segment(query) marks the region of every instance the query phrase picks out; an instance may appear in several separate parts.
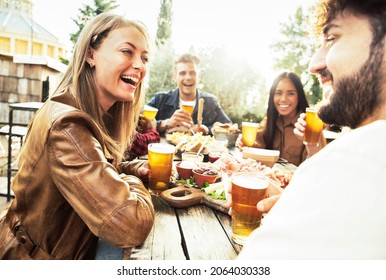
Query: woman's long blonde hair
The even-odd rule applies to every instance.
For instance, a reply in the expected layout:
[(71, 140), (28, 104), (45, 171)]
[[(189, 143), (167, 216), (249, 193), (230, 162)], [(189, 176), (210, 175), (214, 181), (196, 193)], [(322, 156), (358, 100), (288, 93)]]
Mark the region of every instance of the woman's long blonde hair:
[(105, 13), (97, 16), (84, 27), (75, 46), (72, 59), (64, 76), (56, 91), (56, 92), (71, 91), (75, 98), (80, 109), (90, 115), (101, 129), (104, 139), (106, 152), (112, 156), (114, 165), (117, 166), (122, 160), (124, 151), (130, 144), (135, 128), (136, 128), (141, 107), (144, 98), (143, 85), (143, 81), (139, 84), (135, 92), (135, 97), (134, 101), (126, 102), (118, 101), (110, 108), (108, 112), (110, 119), (107, 128), (104, 120), (106, 113), (102, 110), (97, 98), (96, 83), (92, 72), (93, 70), (86, 61), (90, 48), (97, 49), (112, 30), (124, 27), (133, 27), (142, 33), (146, 40), (148, 49), (150, 40), (145, 26), (139, 22), (129, 20), (117, 15)]

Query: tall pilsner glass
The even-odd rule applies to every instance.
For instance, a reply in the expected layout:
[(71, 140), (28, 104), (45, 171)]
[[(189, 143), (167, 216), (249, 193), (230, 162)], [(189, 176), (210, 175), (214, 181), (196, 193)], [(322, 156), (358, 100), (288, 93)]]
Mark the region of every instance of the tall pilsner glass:
[(148, 151), (149, 175), (149, 189), (151, 193), (155, 195), (159, 195), (164, 190), (168, 189), (172, 170), (173, 159), (175, 151), (175, 146), (169, 144), (163, 143), (152, 143), (148, 145)]
[(304, 136), (304, 144), (307, 145), (319, 145), (320, 140), (324, 125), (322, 121), (318, 116), (317, 111), (315, 108), (306, 108), (306, 124)]
[(259, 201), (265, 198), (266, 190), (269, 185), (269, 180), (267, 176), (249, 172), (239, 172), (231, 176), (232, 198), (232, 239), (237, 243), (243, 245), (250, 234), (253, 230), (260, 226), (262, 217), (262, 213), (258, 211), (256, 206)]

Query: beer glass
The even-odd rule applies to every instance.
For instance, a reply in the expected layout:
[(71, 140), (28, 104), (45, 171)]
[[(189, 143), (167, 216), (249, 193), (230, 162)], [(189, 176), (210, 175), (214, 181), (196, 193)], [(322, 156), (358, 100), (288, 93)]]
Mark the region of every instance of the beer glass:
[(258, 123), (244, 122), (242, 122), (242, 139), (244, 144), (249, 147), (252, 147), (256, 140), (257, 130), (258, 132), (259, 125)]
[(269, 180), (267, 176), (249, 172), (238, 172), (231, 176), (232, 198), (232, 238), (237, 244), (243, 245), (252, 231), (260, 226), (262, 215), (257, 209), (257, 203), (261, 200), (265, 198), (267, 189), (269, 185)]
[(314, 108), (306, 108), (306, 116), (305, 120), (307, 124), (305, 128), (304, 139), (304, 141), (303, 141), (305, 145), (314, 145), (318, 146), (319, 145), (320, 139), (324, 124), (323, 123), (320, 119), (317, 114), (317, 110)]
[(225, 147), (228, 147), (228, 140), (229, 134), (228, 132), (223, 130), (219, 130), (213, 129), (212, 132), (214, 137), (218, 143)]
[(153, 121), (154, 120), (156, 115), (158, 111), (158, 109), (150, 106), (149, 105), (145, 105), (143, 110), (142, 115), (151, 121)]
[(182, 110), (186, 111), (187, 112), (191, 115), (193, 114), (193, 112), (195, 105), (195, 101), (181, 101), (181, 106)]
[(152, 143), (148, 145), (148, 152), (149, 174), (149, 190), (153, 195), (158, 195), (169, 187), (170, 178), (172, 170), (173, 159), (175, 151), (175, 146), (169, 144), (163, 143)]

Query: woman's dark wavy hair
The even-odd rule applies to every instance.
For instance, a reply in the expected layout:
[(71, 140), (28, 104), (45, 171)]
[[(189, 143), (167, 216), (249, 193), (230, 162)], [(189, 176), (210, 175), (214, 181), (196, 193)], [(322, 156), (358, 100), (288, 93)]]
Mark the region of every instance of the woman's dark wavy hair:
[(315, 32), (320, 35), (323, 34), (324, 27), (333, 21), (337, 16), (345, 11), (351, 12), (354, 15), (368, 18), (372, 28), (373, 36), (373, 40), (371, 44), (371, 50), (376, 45), (382, 41), (386, 33), (386, 0), (321, 0), (313, 9), (314, 15), (316, 19)]
[(308, 103), (302, 83), (299, 77), (296, 73), (290, 72), (283, 72), (275, 78), (271, 87), (269, 97), (267, 113), (267, 125), (263, 135), (264, 142), (266, 143), (266, 149), (273, 149), (273, 140), (275, 136), (275, 128), (276, 124), (279, 114), (274, 104), (274, 95), (277, 87), (280, 81), (285, 78), (289, 78), (295, 86), (297, 92), (298, 98), (297, 113), (301, 112), (305, 112), (306, 108), (308, 107)]

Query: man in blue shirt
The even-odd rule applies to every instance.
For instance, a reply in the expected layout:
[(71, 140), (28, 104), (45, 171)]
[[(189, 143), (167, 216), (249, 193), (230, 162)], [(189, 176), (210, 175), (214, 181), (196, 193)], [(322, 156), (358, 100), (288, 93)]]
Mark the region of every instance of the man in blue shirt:
[[(199, 71), (198, 66), (200, 61), (198, 57), (192, 54), (182, 54), (175, 62), (175, 77), (178, 88), (165, 92), (157, 92), (153, 98), (148, 104), (153, 107), (158, 108), (158, 112), (156, 116), (157, 124), (157, 130), (161, 133), (177, 131), (192, 131), (196, 132), (201, 131), (205, 134), (210, 134), (212, 126), (215, 122), (226, 123), (232, 123), (220, 105), (216, 96), (210, 93), (202, 92), (197, 89), (199, 78)], [(202, 97), (204, 101), (201, 130), (193, 124), (198, 124), (197, 115), (198, 117), (198, 103)], [(195, 107), (192, 114), (182, 109), (181, 105), (184, 101), (190, 103)]]

